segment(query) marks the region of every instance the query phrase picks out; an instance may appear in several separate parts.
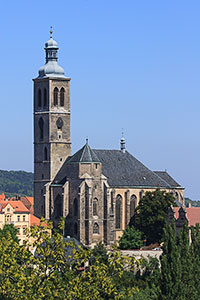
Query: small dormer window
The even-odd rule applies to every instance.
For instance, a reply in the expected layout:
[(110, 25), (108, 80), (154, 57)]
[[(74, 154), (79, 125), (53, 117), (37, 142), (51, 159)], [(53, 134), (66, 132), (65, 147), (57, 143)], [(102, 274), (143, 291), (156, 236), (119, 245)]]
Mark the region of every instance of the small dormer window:
[(95, 168), (98, 169), (98, 164), (95, 164)]

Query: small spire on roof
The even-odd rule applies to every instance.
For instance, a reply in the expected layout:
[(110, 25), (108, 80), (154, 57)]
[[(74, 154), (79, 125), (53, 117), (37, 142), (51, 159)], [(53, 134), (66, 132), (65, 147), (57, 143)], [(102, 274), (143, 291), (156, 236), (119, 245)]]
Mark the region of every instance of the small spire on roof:
[(86, 143), (88, 146), (88, 135), (86, 138)]
[(122, 127), (122, 137), (120, 141), (120, 149), (124, 154), (126, 150), (125, 144), (125, 141), (123, 129)]
[(53, 34), (52, 26), (50, 26), (50, 38), (52, 38), (52, 32)]

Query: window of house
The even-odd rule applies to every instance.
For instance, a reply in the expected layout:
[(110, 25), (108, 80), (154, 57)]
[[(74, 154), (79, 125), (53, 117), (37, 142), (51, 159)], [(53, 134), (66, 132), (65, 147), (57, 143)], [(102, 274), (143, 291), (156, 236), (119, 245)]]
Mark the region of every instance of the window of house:
[(41, 89), (39, 89), (38, 92), (38, 107), (41, 107), (42, 105), (42, 100), (41, 93)]
[(54, 106), (57, 106), (58, 104), (58, 89), (59, 88), (55, 87), (53, 92)]
[(120, 229), (121, 227), (122, 211), (121, 213), (122, 207), (122, 199), (121, 195), (117, 195), (116, 200), (115, 214), (116, 220), (115, 219), (116, 223), (116, 229)]
[(23, 215), (23, 221), (25, 221), (25, 215)]
[(65, 90), (64, 88), (61, 88), (60, 95), (60, 106), (64, 106)]
[(26, 227), (23, 227), (23, 235), (27, 234), (26, 233)]
[(99, 234), (99, 225), (95, 222), (93, 226), (93, 233), (95, 234)]
[(44, 107), (48, 106), (47, 105), (47, 91), (45, 87), (44, 89)]
[(6, 221), (7, 223), (11, 222), (11, 216), (9, 215), (6, 216)]
[(93, 216), (97, 216), (98, 214), (98, 201), (96, 197), (93, 201)]
[(18, 214), (17, 219), (17, 221), (20, 222), (20, 216)]

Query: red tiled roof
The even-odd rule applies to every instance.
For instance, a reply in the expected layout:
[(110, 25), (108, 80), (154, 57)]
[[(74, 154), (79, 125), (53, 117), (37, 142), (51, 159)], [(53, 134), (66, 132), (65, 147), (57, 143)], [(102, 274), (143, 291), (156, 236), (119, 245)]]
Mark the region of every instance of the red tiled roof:
[(26, 197), (28, 196), (24, 197), (33, 205), (34, 205), (34, 197)]
[[(39, 226), (40, 224), (40, 219), (35, 216), (32, 214), (30, 214), (30, 226)], [(42, 226), (46, 227), (47, 225), (48, 224), (44, 222), (43, 221)]]
[(29, 212), (29, 211), (21, 201), (0, 201), (0, 203), (2, 207), (3, 208), (4, 208), (9, 204), (11, 205), (14, 210), (15, 208), (15, 212)]
[[(200, 224), (200, 207), (191, 207), (189, 208), (185, 208), (186, 214), (186, 216), (188, 220), (188, 225), (191, 226), (195, 226), (196, 224)], [(172, 209), (176, 212), (175, 213), (174, 215), (177, 220), (179, 215), (178, 212), (180, 208), (181, 207), (175, 207)]]
[(0, 194), (0, 201), (4, 201), (6, 197), (4, 193)]

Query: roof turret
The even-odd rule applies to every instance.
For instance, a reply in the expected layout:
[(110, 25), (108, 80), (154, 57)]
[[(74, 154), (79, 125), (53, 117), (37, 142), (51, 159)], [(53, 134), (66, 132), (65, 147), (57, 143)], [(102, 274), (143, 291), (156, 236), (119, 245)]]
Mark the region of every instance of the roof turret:
[(70, 158), (67, 163), (99, 163), (100, 161), (96, 154), (95, 153), (90, 147), (88, 143), (88, 139), (86, 139), (86, 144)]

